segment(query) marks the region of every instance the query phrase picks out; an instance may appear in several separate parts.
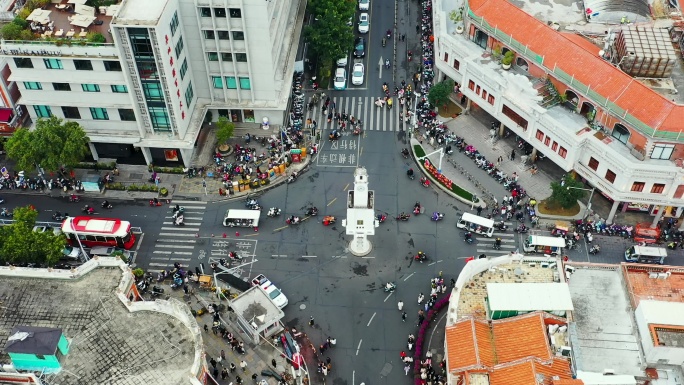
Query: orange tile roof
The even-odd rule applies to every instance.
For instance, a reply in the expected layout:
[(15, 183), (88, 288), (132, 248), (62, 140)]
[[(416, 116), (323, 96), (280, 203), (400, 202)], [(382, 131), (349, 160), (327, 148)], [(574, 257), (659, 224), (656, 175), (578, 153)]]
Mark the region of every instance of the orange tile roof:
[(492, 326), (498, 361), (500, 363), (515, 361), (527, 357), (536, 357), (543, 360), (548, 360), (552, 358), (552, 354), (549, 346), (544, 319), (544, 314), (540, 312), (536, 312), (525, 315), (491, 322)]
[[(529, 358), (523, 361), (519, 361), (509, 364), (499, 365), (490, 372), (490, 385), (547, 385), (560, 384), (553, 381), (556, 376), (560, 379), (571, 380), (572, 374), (569, 363), (565, 358), (555, 358), (547, 364), (533, 358)], [(579, 383), (575, 382), (574, 384), (584, 384), (581, 380)], [(537, 381), (538, 377), (541, 381)]]
[[(634, 308), (637, 307), (641, 299), (649, 299), (661, 301), (676, 302), (684, 302), (684, 274), (679, 266), (673, 267), (663, 266), (643, 265), (623, 264), (624, 272)], [(670, 272), (671, 274), (668, 279), (654, 279), (649, 277), (649, 272), (663, 273)]]
[(601, 48), (591, 42), (587, 39), (582, 36), (575, 34), (576, 33), (561, 32), (562, 35), (576, 44), (580, 46), (587, 51), (597, 56), (597, 58), (599, 53)]
[(554, 380), (550, 383), (553, 385), (584, 385), (583, 381), (579, 379), (557, 379), (559, 380)]
[(453, 325), (446, 328), (446, 341), (448, 348), (448, 370), (458, 372), (463, 371), (468, 369), (481, 368), (495, 364), (495, 358), (490, 329), (486, 322), (475, 320), (471, 318), (460, 321)]
[(469, 7), (477, 15), (484, 18), (489, 25), (512, 37), (543, 58), (543, 65), (548, 69), (558, 68), (617, 105), (651, 128), (663, 131), (680, 132), (684, 116), (684, 106), (678, 105), (644, 85), (586, 49), (585, 45), (567, 37), (567, 35), (556, 31), (506, 0), (469, 0)]

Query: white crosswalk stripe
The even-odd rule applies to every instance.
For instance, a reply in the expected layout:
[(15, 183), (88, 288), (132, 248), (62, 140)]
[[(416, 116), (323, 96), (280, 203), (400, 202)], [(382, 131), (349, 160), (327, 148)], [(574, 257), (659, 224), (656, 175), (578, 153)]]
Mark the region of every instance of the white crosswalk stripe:
[[(154, 249), (151, 253), (149, 267), (156, 269), (172, 269), (174, 263), (179, 262), (187, 267), (193, 259), (193, 256), (198, 255), (199, 251), (195, 249), (198, 243), (196, 238), (203, 220), (203, 215), (206, 210), (206, 202), (174, 200), (168, 208), (163, 225), (158, 237), (155, 242)], [(173, 226), (173, 207), (177, 204), (184, 207), (184, 226)]]
[[(491, 238), (486, 237), (475, 234), (476, 238), (476, 249), (477, 255), (484, 254), (490, 256), (498, 256), (504, 254), (508, 254), (515, 251), (518, 247), (516, 243), (516, 233), (512, 230), (513, 222), (504, 222), (507, 227), (508, 225), (509, 232), (494, 232)], [(501, 238), (501, 245), (499, 250), (494, 247), (497, 238)]]
[[(331, 98), (331, 106), (333, 101), (336, 106), (336, 112), (342, 113), (345, 112), (349, 115), (361, 120), (363, 123), (363, 129), (367, 131), (400, 131), (401, 127), (401, 119), (399, 115), (403, 107), (399, 105), (396, 97), (393, 97), (394, 105), (392, 109), (377, 107), (374, 103), (375, 98), (367, 96), (337, 96)], [(338, 127), (338, 123), (333, 119), (329, 124), (327, 121), (327, 115), (323, 115), (322, 108), (325, 101), (321, 101), (313, 110), (307, 110), (304, 119), (305, 123), (308, 119), (315, 120), (318, 124), (318, 131), (322, 129), (327, 130)], [(308, 105), (308, 99), (305, 105)]]

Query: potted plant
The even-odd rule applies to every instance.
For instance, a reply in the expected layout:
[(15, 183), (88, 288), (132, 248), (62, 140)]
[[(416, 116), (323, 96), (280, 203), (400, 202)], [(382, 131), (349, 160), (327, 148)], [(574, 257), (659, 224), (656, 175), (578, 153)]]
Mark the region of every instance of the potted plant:
[(216, 133), (217, 145), (217, 151), (223, 155), (227, 155), (230, 153), (231, 149), (230, 145), (227, 143), (233, 136), (234, 128), (234, 124), (225, 117), (220, 117), (216, 124), (217, 129)]
[(160, 196), (164, 197), (168, 196), (168, 189), (166, 187), (162, 187), (159, 191)]
[(506, 70), (510, 69), (513, 61), (515, 57), (515, 55), (512, 51), (508, 50), (503, 56), (501, 60), (502, 67), (505, 71)]

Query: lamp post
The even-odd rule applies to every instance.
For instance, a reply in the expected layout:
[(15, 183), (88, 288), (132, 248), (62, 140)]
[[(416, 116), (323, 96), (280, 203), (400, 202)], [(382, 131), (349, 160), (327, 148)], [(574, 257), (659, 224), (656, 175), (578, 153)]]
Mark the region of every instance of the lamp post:
[(444, 153), (444, 149), (440, 147), (437, 150), (430, 153), (420, 158), (417, 159), (422, 162), (423, 162), (425, 158), (426, 158), (430, 159), (428, 157), (439, 152), (440, 155), (438, 167), (438, 173), (441, 174), (442, 172), (442, 167), (441, 169)]
[(412, 126), (413, 129), (417, 128), (417, 106), (418, 98), (420, 98), (422, 94), (414, 90), (414, 104), (413, 109), (412, 124), (411, 122)]
[(589, 214), (589, 213), (591, 206), (591, 201), (593, 197), (596, 188), (592, 187), (591, 189), (575, 187), (568, 186), (566, 190), (574, 189), (586, 191), (591, 191), (589, 199), (585, 210), (585, 215), (584, 213), (583, 219), (586, 219)]

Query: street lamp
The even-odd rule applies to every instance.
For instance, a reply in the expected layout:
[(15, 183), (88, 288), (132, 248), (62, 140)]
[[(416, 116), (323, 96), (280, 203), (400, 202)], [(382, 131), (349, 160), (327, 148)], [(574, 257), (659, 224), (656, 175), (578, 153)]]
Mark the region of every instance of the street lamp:
[(587, 191), (591, 191), (591, 193), (586, 207), (585, 214), (582, 219), (586, 219), (589, 214), (589, 213), (591, 206), (591, 201), (596, 188), (592, 187), (591, 189), (575, 187), (568, 186), (566, 190), (574, 189)]
[(422, 97), (421, 96), (421, 93), (417, 91), (414, 90), (414, 101), (412, 121), (412, 127), (413, 129), (417, 128), (417, 106), (418, 98)]

